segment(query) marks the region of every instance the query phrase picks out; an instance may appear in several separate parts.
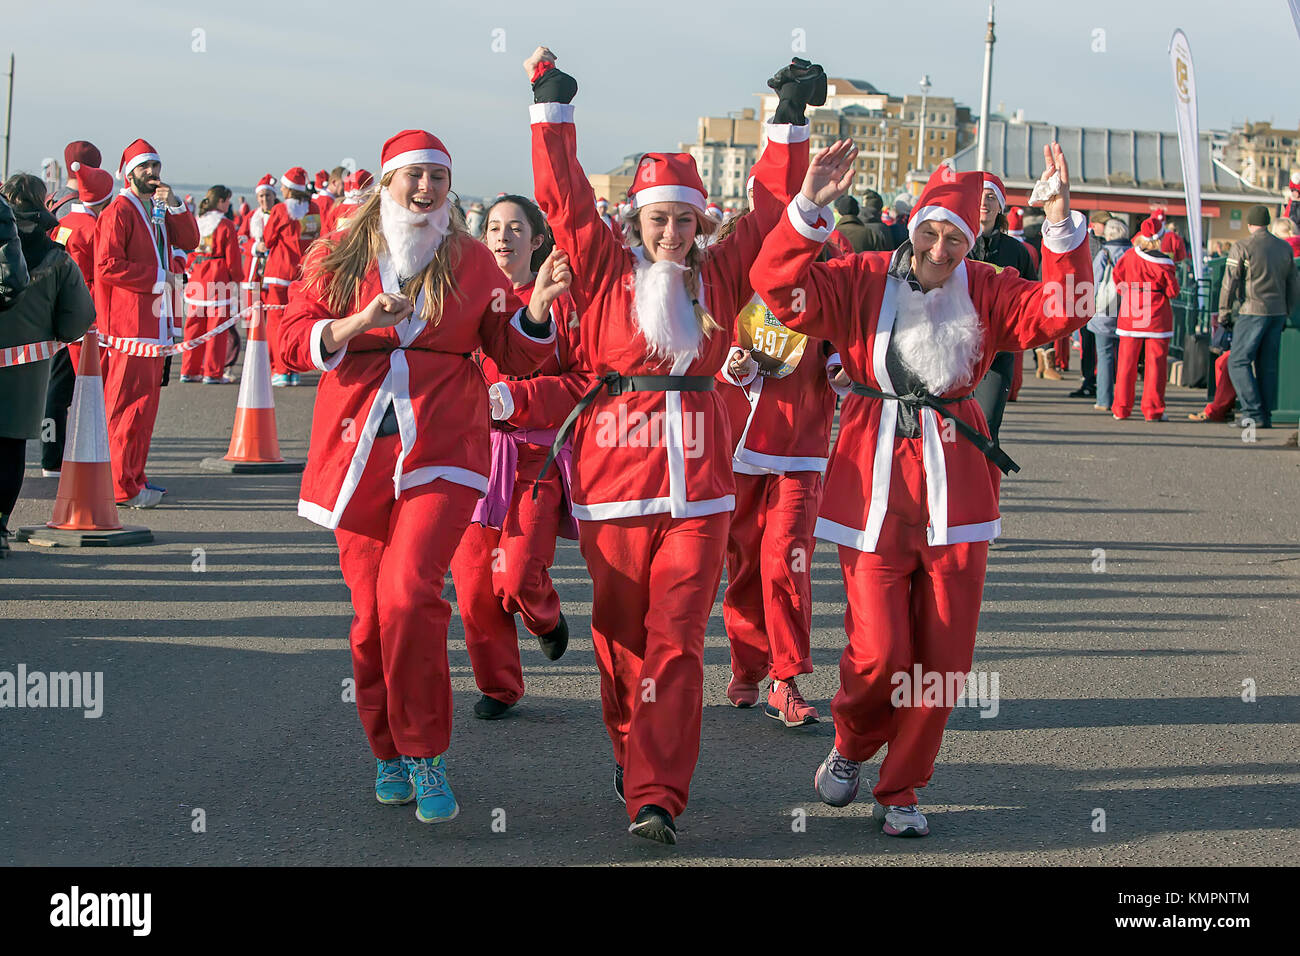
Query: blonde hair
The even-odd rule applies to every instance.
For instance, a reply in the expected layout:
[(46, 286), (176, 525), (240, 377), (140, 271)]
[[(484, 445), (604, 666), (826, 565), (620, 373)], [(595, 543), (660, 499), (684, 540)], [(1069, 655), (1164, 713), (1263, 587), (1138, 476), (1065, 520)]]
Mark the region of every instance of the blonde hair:
[[(381, 178), (379, 187), (371, 192), (355, 215), (351, 217), (348, 229), (339, 240), (318, 239), (328, 249), (311, 276), (305, 277), (308, 287), (317, 286), (323, 291), (327, 308), (339, 315), (361, 305), (356, 300), (361, 283), (380, 253), (386, 249), (380, 220), (381, 189), (386, 188), (395, 173), (390, 171)], [(457, 299), (461, 298), (454, 274), (460, 260), (462, 241), (472, 241), (464, 222), (453, 206), (449, 222), (449, 230), (429, 263), (420, 274), (408, 280), (400, 291), (409, 296), (418, 289), (424, 296), (423, 319), (436, 327), (440, 321), (448, 293)]]
[(1297, 235), (1295, 223), (1289, 218), (1280, 217), (1274, 219), (1271, 230), (1276, 237), (1285, 238)]
[[(691, 297), (696, 318), (704, 335), (708, 336), (723, 328), (701, 304), (703, 267), (708, 257), (708, 249), (702, 250), (692, 237), (685, 258), (686, 274), (682, 277), (688, 293)], [(644, 246), (639, 217), (641, 209), (633, 208), (622, 216), (625, 237), (629, 246)], [(713, 232), (717, 224), (695, 210), (699, 232), (708, 235)]]

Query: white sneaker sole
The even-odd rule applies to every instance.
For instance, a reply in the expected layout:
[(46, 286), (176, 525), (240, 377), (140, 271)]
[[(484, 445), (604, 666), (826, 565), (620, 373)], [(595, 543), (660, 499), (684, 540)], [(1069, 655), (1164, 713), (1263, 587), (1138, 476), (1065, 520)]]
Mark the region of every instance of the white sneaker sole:
[(819, 799), (824, 803), (832, 807), (843, 808), (854, 802), (859, 792), (860, 784), (860, 780), (853, 790), (849, 797), (841, 802), (837, 802), (829, 799), (820, 786), (820, 777), (825, 770), (825, 766), (823, 762), (818, 768), (814, 776), (814, 789)]
[(800, 721), (790, 721), (783, 712), (769, 704), (764, 705), (764, 713), (771, 718), (780, 721), (786, 728), (794, 728), (819, 723), (819, 716), (810, 716)]
[(419, 822), (427, 824), (436, 824), (449, 822), (457, 817), (460, 809), (458, 803), (450, 816), (443, 817), (427, 818), (422, 816), (417, 807), (416, 818)]

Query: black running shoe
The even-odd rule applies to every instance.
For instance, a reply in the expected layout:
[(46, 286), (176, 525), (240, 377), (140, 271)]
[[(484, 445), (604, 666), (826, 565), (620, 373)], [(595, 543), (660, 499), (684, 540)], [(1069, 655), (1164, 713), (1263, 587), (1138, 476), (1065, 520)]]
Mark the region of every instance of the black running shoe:
[(569, 634), (569, 630), (566, 618), (561, 612), (557, 625), (550, 631), (537, 637), (541, 650), (548, 660), (554, 661), (560, 659), (567, 649)]
[(614, 785), (618, 799), (626, 806), (626, 802), (624, 788), (624, 769), (622, 765), (616, 763), (614, 773)]
[(1080, 387), (1080, 388), (1067, 393), (1067, 397), (1076, 398), (1097, 398), (1096, 387), (1084, 386)]
[(473, 710), (476, 717), (481, 719), (490, 720), (500, 719), (506, 716), (514, 705), (505, 703), (487, 695), (483, 695), (474, 706)]
[(661, 807), (654, 805), (646, 805), (638, 812), (634, 821), (628, 828), (629, 832), (644, 838), (669, 845), (676, 845), (676, 830), (672, 817)]

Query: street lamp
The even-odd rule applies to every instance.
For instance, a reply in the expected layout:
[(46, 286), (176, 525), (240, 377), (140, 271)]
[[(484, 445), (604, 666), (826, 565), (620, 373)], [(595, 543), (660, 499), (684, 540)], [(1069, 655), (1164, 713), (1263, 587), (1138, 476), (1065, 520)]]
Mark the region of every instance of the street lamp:
[(931, 86), (929, 74), (923, 74), (919, 84), (921, 92), (921, 108), (919, 132), (917, 151), (917, 170), (924, 175), (925, 169), (923, 155), (925, 132), (926, 110), (926, 99)]
[(887, 122), (882, 118), (878, 127), (880, 138), (879, 166), (877, 188), (883, 192), (884, 188), (884, 181), (883, 177), (884, 173), (885, 139), (887, 131)]

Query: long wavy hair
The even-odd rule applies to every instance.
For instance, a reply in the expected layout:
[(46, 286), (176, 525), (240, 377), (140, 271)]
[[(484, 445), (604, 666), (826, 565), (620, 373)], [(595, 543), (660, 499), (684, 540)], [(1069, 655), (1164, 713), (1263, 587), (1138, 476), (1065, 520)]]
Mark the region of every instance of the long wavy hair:
[[(391, 182), (394, 172), (390, 172), (381, 177), (379, 188), (370, 193), (357, 213), (351, 217), (347, 231), (336, 241), (327, 238), (317, 239), (328, 249), (312, 275), (306, 277), (308, 287), (322, 289), (326, 304), (332, 312), (342, 315), (353, 309), (362, 280), (386, 247), (380, 220), (381, 190)], [(401, 288), (402, 294), (414, 298), (419, 291), (424, 293), (424, 306), (421, 318), (435, 326), (440, 322), (448, 295), (461, 298), (454, 274), (460, 260), (462, 242), (473, 242), (462, 218), (452, 210), (448, 231), (428, 265)]]
[[(690, 240), (690, 246), (685, 257), (686, 272), (683, 278), (688, 293), (692, 298), (695, 315), (704, 336), (709, 336), (723, 327), (701, 306), (703, 268), (708, 256), (708, 249), (701, 249), (695, 241), (696, 235), (713, 233), (715, 224), (697, 212), (697, 232)], [(644, 246), (640, 222), (640, 209), (633, 209), (621, 216), (626, 241), (630, 247)]]

